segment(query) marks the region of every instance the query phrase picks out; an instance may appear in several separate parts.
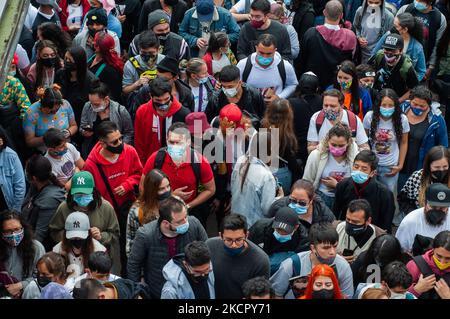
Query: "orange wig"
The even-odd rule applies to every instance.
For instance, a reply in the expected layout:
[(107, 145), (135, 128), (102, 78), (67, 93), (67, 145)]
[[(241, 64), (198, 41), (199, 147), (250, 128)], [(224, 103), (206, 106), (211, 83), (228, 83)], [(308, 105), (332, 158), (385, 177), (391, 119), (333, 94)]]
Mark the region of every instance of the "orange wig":
[(337, 277), (334, 271), (330, 266), (323, 264), (319, 264), (314, 267), (309, 277), (308, 283), (304, 295), (301, 299), (312, 299), (313, 288), (315, 281), (317, 277), (322, 276), (328, 277), (332, 280), (334, 288), (334, 299), (342, 299), (342, 296)]

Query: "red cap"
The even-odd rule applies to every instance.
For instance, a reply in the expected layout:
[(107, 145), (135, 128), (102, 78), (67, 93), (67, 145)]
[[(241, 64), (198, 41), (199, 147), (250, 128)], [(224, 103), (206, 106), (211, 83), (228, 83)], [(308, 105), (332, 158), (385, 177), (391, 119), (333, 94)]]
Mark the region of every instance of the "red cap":
[(192, 112), (187, 115), (185, 119), (185, 122), (188, 127), (191, 134), (194, 134), (194, 124), (197, 122), (201, 122), (201, 133), (205, 133), (203, 132), (211, 127), (208, 122), (206, 116), (204, 112)]
[(12, 64), (17, 66), (19, 61), (19, 57), (18, 57), (17, 53), (14, 53), (13, 59), (12, 60)]
[(220, 111), (219, 115), (220, 119), (224, 119), (226, 118), (230, 123), (231, 121), (235, 123), (237, 127), (241, 125), (242, 113), (239, 107), (235, 104), (231, 103), (223, 107)]

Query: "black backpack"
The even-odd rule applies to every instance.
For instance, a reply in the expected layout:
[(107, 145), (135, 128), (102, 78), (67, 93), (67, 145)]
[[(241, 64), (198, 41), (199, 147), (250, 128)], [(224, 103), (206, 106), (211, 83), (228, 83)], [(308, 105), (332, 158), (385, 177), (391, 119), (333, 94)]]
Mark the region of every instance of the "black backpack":
[[(436, 281), (438, 281), (442, 278), (446, 281), (447, 285), (449, 285), (450, 287), (450, 273), (447, 273), (443, 276), (442, 277), (434, 273), (428, 264), (423, 257), (423, 255), (419, 256), (415, 256), (413, 259), (423, 276), (425, 278), (434, 274), (436, 277)], [(423, 292), (419, 298), (420, 299), (441, 299), (439, 295), (437, 293), (434, 288), (430, 290), (424, 293)]]

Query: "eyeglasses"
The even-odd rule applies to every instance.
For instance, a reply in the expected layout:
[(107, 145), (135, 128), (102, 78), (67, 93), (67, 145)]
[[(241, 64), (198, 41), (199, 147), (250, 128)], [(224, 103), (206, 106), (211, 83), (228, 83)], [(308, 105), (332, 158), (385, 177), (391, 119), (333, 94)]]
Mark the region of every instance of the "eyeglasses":
[(245, 242), (246, 238), (244, 237), (242, 238), (233, 239), (227, 238), (223, 238), (224, 243), (228, 245), (229, 246), (230, 246), (234, 243), (236, 243), (236, 245), (240, 246)]
[(299, 204), (297, 205), (303, 206), (307, 206), (308, 204), (309, 203), (303, 200), (296, 200), (295, 198), (289, 197), (289, 201), (292, 203)]
[(187, 265), (187, 267), (190, 273), (195, 277), (203, 277), (207, 276), (210, 272), (212, 272), (211, 266), (207, 271), (202, 272), (198, 272), (193, 269), (190, 265)]

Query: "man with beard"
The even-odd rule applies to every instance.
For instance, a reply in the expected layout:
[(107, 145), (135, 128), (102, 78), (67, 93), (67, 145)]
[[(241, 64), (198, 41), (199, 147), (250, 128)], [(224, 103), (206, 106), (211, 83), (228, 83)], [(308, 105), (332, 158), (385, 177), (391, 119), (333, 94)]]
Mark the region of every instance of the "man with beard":
[[(442, 231), (450, 230), (450, 219), (448, 216), (448, 209), (450, 206), (450, 190), (446, 185), (438, 183), (433, 183), (426, 189), (425, 196), (426, 202), (424, 207), (413, 211), (406, 216), (401, 223), (397, 231), (396, 236), (399, 240), (403, 250), (410, 253), (424, 245), (426, 242), (431, 243), (431, 239), (436, 237), (435, 236)], [(422, 254), (420, 250), (418, 254)]]

